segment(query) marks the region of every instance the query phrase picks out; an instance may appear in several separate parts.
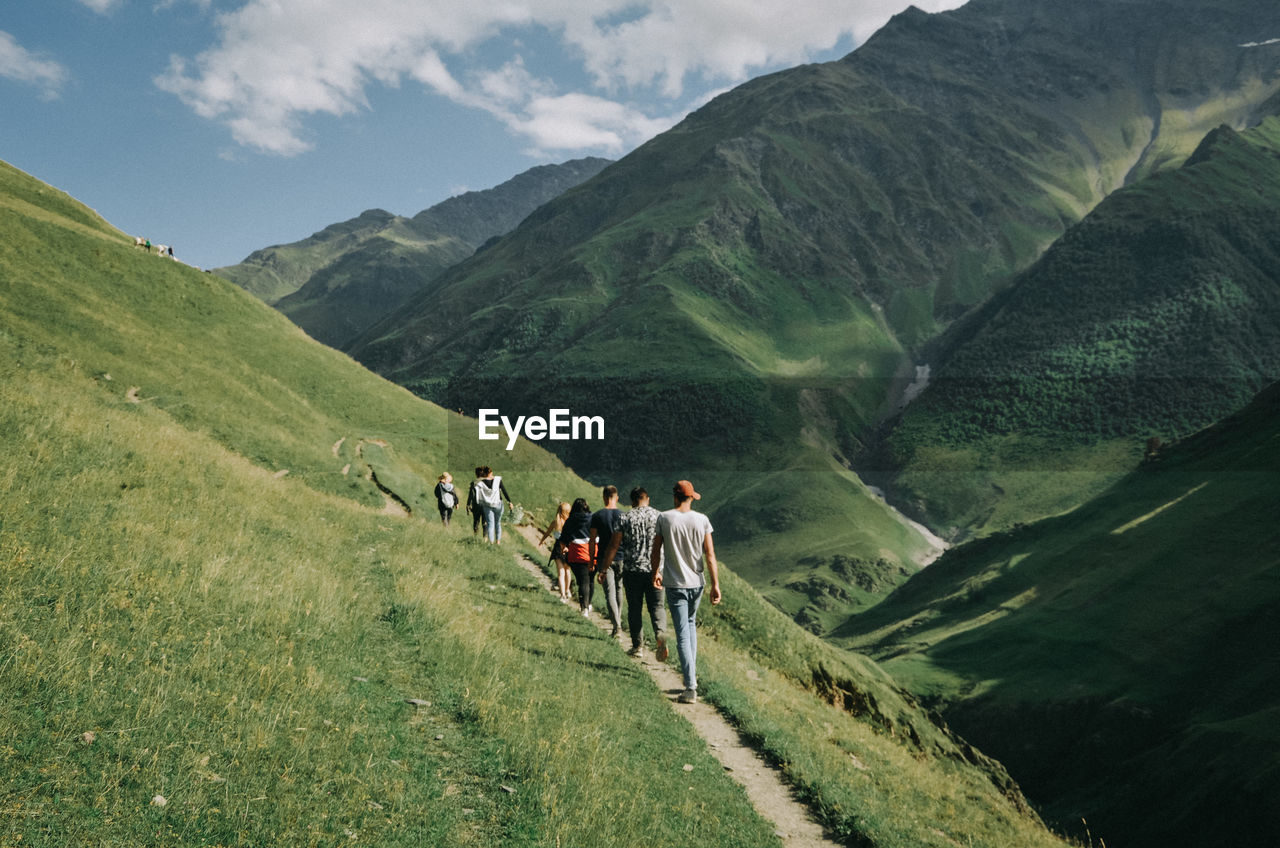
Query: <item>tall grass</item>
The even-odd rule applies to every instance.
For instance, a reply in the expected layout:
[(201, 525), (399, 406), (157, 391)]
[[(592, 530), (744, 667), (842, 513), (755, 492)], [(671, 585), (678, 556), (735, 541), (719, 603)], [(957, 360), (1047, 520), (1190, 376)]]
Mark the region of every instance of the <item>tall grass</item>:
[(1, 516), (0, 675), (6, 695), (0, 708), (0, 844), (278, 844), (637, 845), (691, 840), (714, 845), (770, 845), (772, 833), (664, 699), (595, 630), (531, 588), (508, 554), (421, 520), (388, 518), (367, 507), (273, 475), (153, 410), (132, 408), (58, 362), (5, 376), (0, 417), (8, 493)]

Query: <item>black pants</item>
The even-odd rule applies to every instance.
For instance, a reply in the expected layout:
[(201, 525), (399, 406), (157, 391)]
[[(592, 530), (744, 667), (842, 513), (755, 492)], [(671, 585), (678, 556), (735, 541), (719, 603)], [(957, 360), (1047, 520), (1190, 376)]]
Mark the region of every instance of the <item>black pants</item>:
[(621, 576), (626, 599), (629, 631), (633, 648), (639, 648), (642, 644), (643, 613), (646, 605), (656, 638), (665, 635), (667, 621), (664, 590), (654, 588), (652, 577), (649, 573), (624, 571)]
[(482, 511), (478, 504), (472, 508), (473, 522), (473, 533), (478, 535), (482, 532), (483, 516)]
[(438, 508), (442, 521), (445, 526), (449, 526), (455, 508), (447, 507), (438, 504)]
[(580, 609), (585, 610), (592, 604), (594, 593), (594, 576), (589, 563), (569, 563), (576, 583)]

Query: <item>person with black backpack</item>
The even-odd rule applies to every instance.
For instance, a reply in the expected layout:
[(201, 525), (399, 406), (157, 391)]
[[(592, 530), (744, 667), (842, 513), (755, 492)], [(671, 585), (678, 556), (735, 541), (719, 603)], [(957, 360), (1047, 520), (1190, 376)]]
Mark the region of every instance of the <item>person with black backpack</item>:
[(439, 476), (434, 492), (443, 525), (447, 527), (450, 523), (452, 515), (458, 503), (458, 498), (453, 486), (453, 479), (450, 473), (446, 471)]

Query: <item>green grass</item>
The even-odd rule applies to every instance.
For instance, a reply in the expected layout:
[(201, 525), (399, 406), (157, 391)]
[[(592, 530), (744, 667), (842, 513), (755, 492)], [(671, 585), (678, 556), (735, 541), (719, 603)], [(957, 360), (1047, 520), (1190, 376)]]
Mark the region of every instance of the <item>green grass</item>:
[[(330, 844), (350, 838), (381, 844), (591, 844), (605, 827), (609, 844), (694, 841), (725, 845), (772, 844), (774, 838), (690, 730), (608, 641), (534, 592), (506, 554), (436, 528), (434, 502), (420, 509), (439, 469), (452, 466), (460, 478), (480, 459), (464, 423), (308, 340), (283, 318), (219, 280), (133, 250), (118, 233), (54, 206), (7, 217), (0, 251), (4, 508), (0, 512), (0, 547), (5, 574), (0, 632), (0, 673), (7, 696), (0, 720), (3, 844)], [(515, 496), (534, 504), (592, 489), (539, 449), (522, 444), (501, 468)], [(380, 515), (384, 501), (361, 462), (429, 521)], [(0, 197), (42, 196), (33, 179), (6, 168)], [(618, 801), (595, 790), (615, 785), (626, 799), (629, 828), (608, 825)], [(617, 716), (618, 733), (607, 733), (583, 719), (603, 706)], [(428, 709), (402, 703), (409, 696), (433, 702)]]
[[(611, 643), (531, 587), (505, 551), (483, 547), (464, 532), (443, 533), (430, 522), (388, 518), (367, 507), (272, 475), (154, 410), (131, 409), (64, 364), (20, 361), (25, 373), (4, 375), (3, 452), (26, 461), (5, 466), (6, 504), (0, 524), (0, 551), (6, 564), (0, 625), (0, 669), (7, 697), (0, 713), (0, 772), (5, 773), (0, 839), (5, 844), (330, 844), (350, 838), (373, 844), (520, 845), (594, 844), (604, 827), (609, 845), (683, 841), (745, 846), (774, 843), (771, 833), (689, 729)], [(628, 827), (604, 826), (620, 811)], [(592, 720), (603, 708), (612, 718), (607, 726)], [(406, 697), (431, 701), (426, 708), (404, 704)]]
[(1267, 844), (1272, 819), (1265, 800), (1280, 787), (1271, 715), (1280, 699), (1277, 674), (1275, 606), (1280, 539), (1272, 513), (1280, 493), (1276, 389), (1273, 385), (1243, 412), (1174, 446), (1070, 513), (955, 548), (872, 610), (857, 616), (833, 636), (842, 645), (869, 652), (911, 690), (941, 707), (961, 732), (1005, 762), (1031, 795), (1057, 817), (1087, 816), (1095, 832), (1112, 841), (1154, 845), (1173, 840), (1211, 841), (1226, 833), (1238, 844)]
[[(0, 221), (0, 560), (0, 845), (330, 845), (351, 842), (388, 845), (775, 845), (778, 840), (684, 721), (615, 643), (533, 584), (511, 553), (476, 542), (463, 515), (451, 530), (439, 527), (429, 493), (438, 470), (449, 467), (464, 485), (471, 467), (494, 457), (475, 440), (474, 422), (426, 403), (311, 341), (264, 305), (216, 278), (134, 250), (125, 238), (57, 194), (47, 209), (17, 199), (44, 196), (34, 179), (0, 167), (0, 201), (15, 212)], [(874, 665), (821, 644), (733, 577), (726, 577), (732, 600), (709, 616), (708, 679), (725, 697), (750, 685), (734, 668), (762, 662), (790, 682), (763, 706), (765, 716), (825, 715), (893, 761), (865, 788), (838, 770), (787, 769), (831, 826), (855, 839), (902, 845), (925, 825), (831, 813), (852, 790), (882, 809), (951, 781), (988, 789), (962, 808), (947, 802), (920, 809), (915, 818), (948, 833), (1000, 834), (1012, 807), (989, 785), (995, 764), (964, 765), (963, 744), (940, 732)], [(524, 443), (499, 468), (515, 497), (543, 522), (557, 499), (597, 493), (545, 452)], [(767, 748), (778, 760), (800, 762), (829, 747), (829, 740), (780, 733)], [(874, 691), (878, 710), (847, 712), (841, 692)], [(413, 510), (409, 516), (388, 515), (373, 476)], [(1048, 840), (1032, 817), (1022, 826)]]
[[(1012, 848), (1068, 844), (1045, 828), (1001, 766), (975, 750), (927, 715), (892, 679), (864, 657), (839, 650), (815, 636), (798, 630), (793, 620), (767, 602), (746, 582), (721, 562), (724, 603), (715, 607), (705, 603), (699, 613), (699, 692), (716, 705), (787, 779), (829, 832), (845, 844), (876, 846), (948, 846), (956, 843)], [(531, 553), (549, 578), (554, 576), (542, 557)], [(654, 638), (646, 615), (645, 631), (649, 646)], [(670, 664), (679, 667), (673, 651)]]

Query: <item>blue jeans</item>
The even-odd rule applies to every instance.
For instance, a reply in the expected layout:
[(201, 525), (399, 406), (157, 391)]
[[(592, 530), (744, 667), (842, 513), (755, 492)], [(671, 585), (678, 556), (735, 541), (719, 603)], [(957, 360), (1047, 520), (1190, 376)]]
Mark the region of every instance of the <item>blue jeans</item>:
[(501, 520), (504, 510), (504, 504), (500, 503), (495, 506), (481, 504), (486, 536), (489, 542), (500, 541), (502, 537)]
[(697, 648), (696, 617), (704, 587), (694, 588), (666, 588), (666, 595), (671, 614), (671, 625), (675, 635), (682, 673), (684, 688), (697, 690), (696, 663)]

